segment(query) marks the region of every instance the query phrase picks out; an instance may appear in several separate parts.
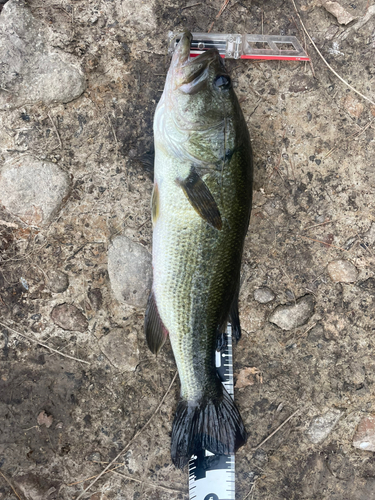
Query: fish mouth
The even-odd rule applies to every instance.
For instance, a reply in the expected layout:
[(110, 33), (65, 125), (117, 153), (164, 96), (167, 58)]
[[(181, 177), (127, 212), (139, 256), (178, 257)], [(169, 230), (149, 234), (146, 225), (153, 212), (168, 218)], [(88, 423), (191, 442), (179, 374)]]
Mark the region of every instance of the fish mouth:
[(192, 38), (190, 31), (185, 31), (182, 36), (176, 48), (171, 62), (172, 78), (174, 82), (174, 89), (178, 89), (187, 94), (195, 94), (205, 86), (207, 79), (210, 65), (211, 66), (216, 60), (225, 72), (224, 66), (220, 56), (216, 49), (211, 49), (194, 58), (190, 58), (190, 45)]

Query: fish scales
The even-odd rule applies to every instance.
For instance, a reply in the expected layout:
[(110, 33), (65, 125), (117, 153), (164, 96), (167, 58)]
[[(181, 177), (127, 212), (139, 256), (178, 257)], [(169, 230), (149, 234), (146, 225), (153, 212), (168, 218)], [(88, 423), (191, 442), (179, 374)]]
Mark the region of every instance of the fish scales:
[(239, 277), (243, 245), (250, 217), (252, 189), (252, 157), (250, 141), (245, 120), (220, 57), (216, 51), (209, 51), (193, 61), (189, 60), (190, 35), (186, 33), (182, 38), (174, 54), (163, 94), (156, 111), (154, 122), (155, 154), (155, 174), (152, 204), (153, 222), (153, 284), (145, 319), (146, 337), (152, 352), (158, 351), (169, 333), (181, 383), (181, 397), (172, 430), (172, 459), (177, 466), (184, 467), (192, 454), (203, 448), (218, 454), (231, 453), (246, 441), (246, 434), (240, 415), (217, 377), (214, 360), (218, 333), (224, 329), (229, 318), (237, 312)]

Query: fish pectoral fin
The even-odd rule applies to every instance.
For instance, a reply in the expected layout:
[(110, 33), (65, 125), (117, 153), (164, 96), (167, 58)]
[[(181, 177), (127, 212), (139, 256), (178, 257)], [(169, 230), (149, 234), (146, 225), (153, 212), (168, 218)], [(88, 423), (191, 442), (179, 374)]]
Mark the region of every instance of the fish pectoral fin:
[(221, 230), (222, 228), (222, 222), (221, 215), (215, 200), (208, 187), (199, 175), (194, 168), (192, 168), (187, 178), (183, 180), (177, 179), (177, 182), (181, 187), (189, 201), (198, 214), (207, 222), (216, 229)]
[(160, 350), (165, 342), (168, 335), (168, 332), (163, 323), (160, 317), (157, 307), (153, 290), (149, 296), (148, 302), (145, 315), (145, 321), (144, 326), (147, 344), (152, 353), (157, 354)]

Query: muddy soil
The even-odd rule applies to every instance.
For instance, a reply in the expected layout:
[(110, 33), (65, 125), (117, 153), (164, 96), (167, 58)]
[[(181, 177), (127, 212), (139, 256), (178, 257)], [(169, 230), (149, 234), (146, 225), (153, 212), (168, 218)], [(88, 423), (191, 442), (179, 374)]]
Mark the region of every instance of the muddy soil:
[[(71, 176), (71, 192), (50, 224), (43, 227), (32, 226), (3, 209), (1, 213), (0, 332), (0, 500), (74, 500), (152, 417), (151, 422), (134, 440), (115, 464), (119, 468), (99, 479), (81, 498), (96, 500), (188, 500), (187, 470), (178, 471), (171, 464), (169, 448), (171, 425), (180, 390), (176, 380), (158, 412), (154, 414), (177, 370), (169, 343), (156, 359), (147, 349), (143, 334), (144, 309), (118, 303), (112, 291), (107, 268), (107, 249), (116, 235), (125, 235), (151, 252), (150, 200), (153, 174), (137, 159), (152, 149), (152, 120), (169, 65), (166, 38), (170, 30), (207, 31), (221, 7), (221, 0), (198, 2), (107, 0), (28, 0), (32, 14), (54, 33), (56, 47), (76, 57), (83, 69), (88, 87), (80, 97), (65, 104), (27, 104), (1, 112), (0, 163), (28, 154), (54, 162)], [(375, 462), (373, 452), (355, 448), (352, 443), (358, 422), (375, 412), (375, 312), (374, 279), (375, 205), (375, 107), (354, 93), (328, 69), (304, 34), (291, 1), (230, 1), (212, 31), (295, 35), (305, 45), (313, 63), (265, 61), (227, 61), (251, 134), (255, 163), (255, 185), (253, 211), (244, 251), (239, 309), (244, 335), (235, 350), (234, 377), (247, 367), (258, 373), (234, 395), (249, 433), (248, 443), (236, 455), (236, 498), (257, 500), (296, 499), (375, 500)], [(357, 28), (371, 6), (367, 0), (339, 1), (355, 20), (344, 26), (315, 0), (296, 1), (305, 26), (326, 60), (344, 79), (365, 95), (375, 100), (375, 16)], [(302, 326), (285, 331), (267, 320), (278, 304), (292, 304), (305, 294), (314, 297), (314, 311)], [(119, 366), (104, 352), (102, 339), (118, 328), (124, 333), (118, 349), (125, 357), (137, 355), (135, 369)], [(50, 315), (55, 305), (72, 304), (81, 312), (70, 330), (60, 327)], [(333, 281), (327, 270), (328, 263), (341, 259), (356, 266), (355, 279)], [(254, 299), (254, 290), (267, 286), (276, 297), (264, 305)], [(19, 332), (85, 363), (62, 356), (14, 332)], [(328, 429), (322, 439), (313, 432), (317, 416)], [(261, 447), (254, 449), (295, 411), (296, 415)], [(59, 287), (52, 270), (65, 273), (69, 287)], [(327, 414), (336, 415), (334, 424), (327, 423)]]

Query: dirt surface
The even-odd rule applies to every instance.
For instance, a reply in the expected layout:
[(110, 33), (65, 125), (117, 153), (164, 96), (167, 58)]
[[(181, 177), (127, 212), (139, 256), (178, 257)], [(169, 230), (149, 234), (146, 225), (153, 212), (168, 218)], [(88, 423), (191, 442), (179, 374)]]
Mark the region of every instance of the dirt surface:
[[(0, 500), (76, 499), (83, 490), (124, 447), (153, 414), (165, 394), (176, 370), (171, 348), (166, 344), (157, 359), (147, 350), (143, 335), (143, 310), (121, 305), (113, 296), (107, 270), (107, 251), (112, 238), (121, 233), (151, 251), (150, 199), (153, 175), (136, 159), (151, 149), (153, 115), (163, 87), (168, 64), (166, 37), (169, 30), (207, 31), (222, 5), (221, 0), (197, 2), (106, 0), (29, 0), (32, 14), (53, 32), (56, 46), (78, 58), (87, 79), (87, 91), (71, 103), (55, 105), (34, 104), (0, 112), (2, 124), (1, 162), (27, 154), (52, 161), (70, 174), (71, 191), (59, 212), (47, 227), (30, 226), (6, 211), (1, 211), (0, 337)], [(251, 134), (255, 160), (255, 186), (253, 212), (244, 251), (240, 305), (243, 336), (235, 351), (234, 376), (249, 367), (255, 375), (234, 394), (249, 433), (248, 443), (236, 454), (237, 500), (296, 499), (375, 500), (375, 462), (373, 453), (352, 447), (353, 436), (360, 420), (374, 412), (375, 356), (374, 327), (375, 157), (375, 107), (350, 91), (328, 69), (307, 40), (315, 76), (309, 63), (227, 61)], [(82, 498), (94, 500), (188, 499), (187, 470), (178, 471), (170, 464), (170, 429), (180, 390), (177, 381), (149, 425), (116, 462), (119, 469), (100, 478)], [(370, 1), (339, 1), (356, 19), (345, 27), (315, 1), (297, 0), (298, 8), (308, 31), (330, 65), (355, 88), (371, 98), (375, 98), (375, 16), (357, 30), (356, 23), (365, 17)], [(231, 1), (214, 26), (214, 31), (296, 35), (303, 44), (305, 38), (291, 1)], [(267, 320), (279, 304), (291, 304), (307, 294), (314, 298), (314, 313), (304, 325), (285, 331)], [(127, 370), (107, 357), (102, 339), (121, 328), (124, 341), (116, 344), (124, 357), (138, 355), (136, 370)], [(353, 282), (332, 281), (326, 266), (337, 259), (348, 261), (358, 269)], [(335, 421), (322, 440), (314, 432), (314, 417), (325, 419), (328, 411)], [(254, 299), (254, 291), (265, 286), (274, 291), (275, 300), (262, 304)], [(16, 334), (15, 330), (88, 364), (66, 358)], [(299, 412), (259, 449), (252, 450), (299, 408)]]

